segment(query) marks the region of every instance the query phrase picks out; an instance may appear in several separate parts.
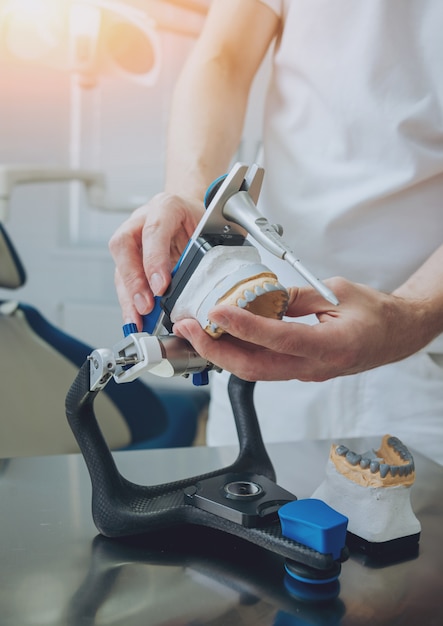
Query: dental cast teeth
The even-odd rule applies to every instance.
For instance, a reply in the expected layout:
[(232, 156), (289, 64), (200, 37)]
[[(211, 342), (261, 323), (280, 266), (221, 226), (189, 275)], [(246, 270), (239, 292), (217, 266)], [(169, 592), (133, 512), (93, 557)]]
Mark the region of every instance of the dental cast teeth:
[(388, 441), (388, 445), (391, 445), (399, 455), (401, 459), (406, 461), (406, 464), (395, 465), (391, 465), (384, 463), (382, 458), (378, 456), (374, 450), (361, 454), (356, 453), (350, 450), (344, 445), (337, 446), (335, 450), (336, 454), (345, 458), (350, 465), (355, 466), (359, 464), (362, 469), (369, 469), (371, 473), (380, 472), (381, 477), (385, 478), (389, 472), (393, 476), (406, 476), (412, 473), (415, 469), (413, 458), (408, 449), (397, 438), (391, 437)]
[(395, 484), (413, 484), (415, 477), (415, 466), (413, 457), (406, 446), (396, 437), (385, 435), (378, 451), (370, 450), (361, 454), (355, 452), (342, 444), (332, 447), (331, 458), (338, 471), (352, 480), (361, 484), (383, 485), (387, 486)]
[[(241, 282), (212, 304), (227, 304), (246, 309), (255, 314), (270, 318), (281, 319), (286, 311), (288, 303), (288, 294), (286, 290), (278, 281), (276, 277), (269, 273), (266, 273)], [(203, 326), (207, 333), (215, 338), (219, 337), (224, 331), (208, 319)]]
[(285, 289), (278, 281), (274, 283), (268, 282), (263, 283), (263, 285), (258, 284), (253, 288), (252, 292), (251, 289), (246, 289), (243, 294), (243, 296), (238, 298), (236, 303), (238, 307), (243, 308), (247, 307), (247, 305), (256, 300), (257, 297), (262, 296), (268, 293), (275, 291), (285, 291)]
[(258, 251), (252, 246), (215, 246), (205, 254), (178, 298), (171, 313), (171, 321), (174, 323), (186, 317), (192, 317), (198, 320), (203, 329), (216, 339), (225, 332), (208, 319), (209, 312), (215, 305), (226, 304), (245, 309), (259, 316), (276, 319), (281, 319), (285, 313), (289, 302), (289, 293), (280, 283), (274, 273), (261, 263)]
[(344, 515), (349, 519), (348, 532), (366, 541), (384, 546), (393, 539), (409, 538), (413, 546), (418, 542), (421, 526), (412, 509), (410, 498), (411, 487), (415, 479), (415, 467), (413, 457), (407, 447), (397, 438), (390, 435), (385, 435), (378, 450), (373, 449), (360, 454), (351, 450), (345, 444), (332, 445), (327, 465), (325, 479), (310, 497), (322, 500)]

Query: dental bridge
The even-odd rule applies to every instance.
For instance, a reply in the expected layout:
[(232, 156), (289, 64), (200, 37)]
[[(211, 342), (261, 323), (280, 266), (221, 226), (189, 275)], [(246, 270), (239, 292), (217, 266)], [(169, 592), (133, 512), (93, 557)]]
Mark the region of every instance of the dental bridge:
[(318, 598), (336, 594), (341, 563), (349, 557), (345, 544), (347, 519), (319, 500), (301, 500), (277, 484), (274, 468), (264, 445), (253, 401), (254, 384), (231, 375), (228, 388), (239, 441), (239, 456), (231, 465), (205, 474), (159, 485), (143, 486), (131, 482), (121, 475), (98, 424), (94, 411), (94, 399), (112, 378), (119, 384), (132, 381), (146, 371), (164, 377), (193, 375), (195, 384), (205, 384), (209, 370), (216, 368), (198, 355), (187, 341), (172, 334), (170, 315), (177, 297), (206, 251), (215, 245), (251, 245), (245, 240), (248, 233), (279, 257), (284, 258), (329, 301), (339, 303), (334, 295), (304, 267), (281, 238), (281, 228), (270, 224), (258, 212), (255, 206), (264, 172), (260, 167), (237, 164), (228, 175), (216, 181), (209, 190), (205, 202), (209, 206), (175, 269), (169, 291), (156, 302), (155, 310), (147, 317), (142, 333), (130, 324), (124, 327), (125, 337), (111, 349), (96, 349), (87, 357), (66, 397), (66, 416), (88, 468), (92, 485), (92, 512), (95, 525), (101, 534), (108, 537), (127, 537), (190, 524), (214, 529), (240, 538), (283, 557), (287, 574), (293, 582), (318, 589)]

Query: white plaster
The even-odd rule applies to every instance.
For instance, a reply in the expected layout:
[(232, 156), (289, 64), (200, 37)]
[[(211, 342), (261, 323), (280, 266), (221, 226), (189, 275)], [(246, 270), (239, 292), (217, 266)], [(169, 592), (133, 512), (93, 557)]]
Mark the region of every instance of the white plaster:
[(386, 487), (364, 487), (348, 479), (338, 472), (330, 459), (327, 464), (325, 480), (310, 497), (322, 500), (349, 519), (348, 531), (370, 542), (377, 543), (391, 540), (416, 534), (420, 532), (421, 526), (412, 509), (410, 499), (411, 487), (406, 487), (402, 485)]
[[(260, 261), (260, 256), (256, 248), (249, 246), (237, 246), (233, 247), (223, 246), (215, 246), (206, 253), (195, 270), (175, 305), (171, 314), (171, 319), (174, 323), (182, 319), (191, 317), (196, 318), (199, 307), (209, 293), (217, 289), (217, 285), (228, 276), (232, 274), (232, 280), (229, 287), (224, 290), (225, 293), (240, 281), (238, 274), (244, 268), (250, 265), (256, 266)], [(256, 274), (251, 272), (250, 277)], [(267, 271), (263, 266), (262, 271)]]

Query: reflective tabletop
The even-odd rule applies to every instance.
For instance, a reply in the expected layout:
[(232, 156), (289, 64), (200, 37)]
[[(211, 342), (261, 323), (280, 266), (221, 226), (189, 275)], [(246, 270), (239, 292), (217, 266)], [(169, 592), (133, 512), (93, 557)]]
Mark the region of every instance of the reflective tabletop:
[[(248, 543), (213, 530), (196, 527), (180, 527), (122, 541), (103, 537), (96, 531), (91, 514), (91, 486), (83, 458), (79, 455), (0, 460), (0, 626), (32, 626), (144, 625), (148, 626), (247, 625), (261, 626), (350, 625), (405, 625), (436, 626), (443, 623), (443, 468), (415, 452), (416, 478), (411, 495), (412, 507), (422, 526), (418, 554), (391, 563), (380, 563), (354, 551), (342, 566), (339, 597), (327, 603), (302, 600), (293, 594), (285, 583), (283, 559)], [(157, 484), (196, 475), (225, 466), (236, 458), (237, 449), (196, 447), (187, 449), (120, 452), (114, 454), (120, 472), (128, 479), (143, 485)], [(268, 444), (267, 448), (276, 470), (278, 484), (301, 498), (310, 496), (323, 479), (331, 441)], [(353, 450), (377, 447), (380, 441), (368, 439), (345, 441)]]

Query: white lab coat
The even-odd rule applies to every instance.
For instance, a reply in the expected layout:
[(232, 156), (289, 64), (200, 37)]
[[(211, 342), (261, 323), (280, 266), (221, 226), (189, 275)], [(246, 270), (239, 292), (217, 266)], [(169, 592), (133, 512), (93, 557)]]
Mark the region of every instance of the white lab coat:
[[(280, 15), (286, 24), (281, 38), (276, 43), (264, 125), (264, 155), (265, 179), (259, 207), (273, 222), (283, 224), (286, 239), (307, 267), (321, 279), (337, 274), (388, 292), (398, 287), (443, 241), (443, 6), (441, 0), (375, 0), (366, 2), (343, 0), (261, 0)], [(281, 382), (256, 384), (256, 403), (265, 441), (392, 434), (404, 439), (405, 444), (443, 462), (443, 337), (439, 337), (426, 349), (404, 361), (359, 374), (321, 383)], [(225, 388), (227, 373), (212, 376), (212, 394), (207, 443), (216, 445), (237, 441)], [(303, 283), (294, 270), (265, 253), (262, 258), (286, 286)]]

